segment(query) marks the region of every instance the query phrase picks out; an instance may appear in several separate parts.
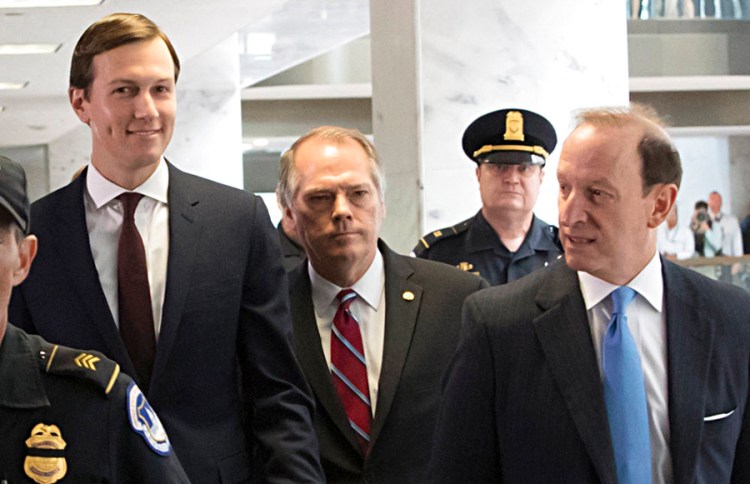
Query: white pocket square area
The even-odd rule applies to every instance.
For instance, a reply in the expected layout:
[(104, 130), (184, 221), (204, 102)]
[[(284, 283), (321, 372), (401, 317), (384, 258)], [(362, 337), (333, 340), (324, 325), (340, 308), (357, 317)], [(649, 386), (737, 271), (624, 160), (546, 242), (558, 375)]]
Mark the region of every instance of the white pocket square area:
[(734, 413), (736, 409), (732, 409), (731, 411), (725, 413), (721, 413), (704, 417), (704, 422), (710, 422), (724, 419), (730, 416)]

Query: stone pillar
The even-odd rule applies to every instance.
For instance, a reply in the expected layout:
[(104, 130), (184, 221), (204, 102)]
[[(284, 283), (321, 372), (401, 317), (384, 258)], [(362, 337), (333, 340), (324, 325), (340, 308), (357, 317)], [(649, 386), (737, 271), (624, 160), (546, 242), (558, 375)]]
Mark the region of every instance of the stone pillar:
[[(184, 63), (177, 86), (177, 114), (174, 135), (165, 156), (180, 169), (233, 186), (241, 188), (243, 183), (242, 170), (242, 132), (241, 103), (239, 85), (239, 60), (237, 39), (235, 34), (210, 50)], [(81, 166), (89, 163), (91, 151), (91, 140), (89, 127), (82, 125), (48, 145), (50, 192), (68, 183), (72, 174)]]
[(449, 0), (371, 0), (371, 15), (374, 139), (385, 166), (389, 186), (386, 198), (388, 214), (382, 235), (397, 251), (408, 252), (424, 232), (456, 223), (474, 214), (481, 206), (473, 163), (462, 153), (461, 138), (466, 125), (488, 111), (510, 107), (526, 108), (541, 113), (555, 125), (560, 141), (548, 162), (536, 213), (548, 222), (557, 223), (557, 186), (555, 172), (561, 144), (570, 129), (571, 111), (584, 107), (626, 104), (628, 97), (626, 12), (621, 2), (532, 0), (521, 2), (499, 2), (495, 0), (467, 0), (459, 3)]

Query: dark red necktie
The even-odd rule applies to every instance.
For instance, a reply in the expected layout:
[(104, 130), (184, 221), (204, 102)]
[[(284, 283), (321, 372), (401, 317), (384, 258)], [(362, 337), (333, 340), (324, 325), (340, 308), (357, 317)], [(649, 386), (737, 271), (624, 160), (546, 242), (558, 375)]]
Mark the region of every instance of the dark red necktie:
[(367, 371), (361, 334), (359, 324), (350, 312), (350, 305), (357, 295), (352, 289), (343, 290), (338, 294), (339, 306), (333, 320), (331, 340), (331, 372), (333, 382), (347, 414), (350, 425), (357, 435), (362, 450), (366, 453), (369, 445), (369, 438), (372, 416)]
[(119, 239), (118, 252), (118, 288), (119, 330), (137, 374), (136, 380), (144, 392), (148, 392), (154, 362), (155, 348), (155, 333), (145, 252), (143, 242), (134, 221), (134, 212), (143, 195), (136, 193), (123, 193), (117, 198), (123, 203), (123, 222)]

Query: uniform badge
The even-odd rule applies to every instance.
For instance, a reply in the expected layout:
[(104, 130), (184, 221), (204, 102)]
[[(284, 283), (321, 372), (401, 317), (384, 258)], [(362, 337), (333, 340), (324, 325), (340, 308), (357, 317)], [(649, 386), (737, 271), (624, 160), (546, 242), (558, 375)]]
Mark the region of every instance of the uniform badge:
[(128, 388), (127, 409), (130, 424), (132, 428), (137, 434), (141, 435), (149, 447), (155, 452), (160, 455), (165, 456), (171, 454), (171, 446), (165, 430), (157, 415), (150, 405), (141, 391), (135, 383), (131, 382)]
[(67, 444), (63, 439), (59, 428), (55, 425), (48, 425), (40, 423), (33, 427), (29, 438), (25, 442), (28, 449), (24, 464), (24, 470), (27, 476), (35, 482), (41, 484), (52, 484), (63, 478), (67, 472), (67, 463), (63, 453)]
[(461, 261), (456, 267), (461, 270), (468, 272), (472, 270), (474, 266), (470, 263), (465, 261)]

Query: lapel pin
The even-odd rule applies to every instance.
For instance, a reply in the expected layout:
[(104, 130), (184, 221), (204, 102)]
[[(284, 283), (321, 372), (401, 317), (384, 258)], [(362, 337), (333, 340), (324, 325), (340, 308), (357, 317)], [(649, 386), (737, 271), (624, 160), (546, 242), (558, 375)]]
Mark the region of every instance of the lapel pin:
[(409, 291), (404, 291), (402, 294), (402, 298), (407, 301), (411, 301), (414, 300), (415, 296), (413, 292)]

